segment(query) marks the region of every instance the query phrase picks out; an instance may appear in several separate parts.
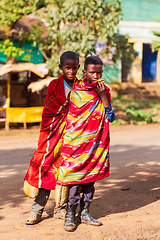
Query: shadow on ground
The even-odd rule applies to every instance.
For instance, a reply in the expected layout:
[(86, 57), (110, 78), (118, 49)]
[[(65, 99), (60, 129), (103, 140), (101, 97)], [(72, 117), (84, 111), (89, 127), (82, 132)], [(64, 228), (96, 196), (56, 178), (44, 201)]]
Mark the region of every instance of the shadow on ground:
[[(91, 205), (91, 214), (96, 218), (100, 218), (112, 214), (135, 210), (154, 202), (160, 199), (160, 185), (159, 150), (158, 146), (142, 147), (138, 147), (130, 145), (116, 145), (111, 148), (111, 172), (110, 177), (104, 179), (96, 182), (96, 189), (93, 202)], [(1, 199), (0, 204), (2, 210), (7, 203), (11, 208), (20, 206), (23, 202), (25, 205), (26, 197), (23, 192), (23, 180), (33, 153), (33, 149), (29, 148), (28, 149), (0, 150), (1, 160), (1, 164), (0, 168), (1, 172), (0, 177), (0, 197)], [(50, 208), (47, 210), (50, 214), (51, 217), (51, 210)], [(99, 211), (93, 211), (96, 207)]]

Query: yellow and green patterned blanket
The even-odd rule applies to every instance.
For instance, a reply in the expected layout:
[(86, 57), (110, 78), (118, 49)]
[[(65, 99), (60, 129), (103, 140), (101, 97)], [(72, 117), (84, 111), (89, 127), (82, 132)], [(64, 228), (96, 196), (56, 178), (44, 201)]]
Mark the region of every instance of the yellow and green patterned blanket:
[[(62, 162), (59, 169), (57, 184), (63, 185), (78, 184), (82, 184), (95, 181), (107, 177), (109, 174), (109, 146), (110, 142), (109, 127), (109, 122), (101, 99), (98, 94), (96, 90), (96, 82), (89, 84), (85, 79), (79, 82), (72, 90), (70, 96), (69, 108), (69, 112), (67, 118), (66, 128), (62, 150)], [(110, 101), (110, 89), (106, 86), (106, 92), (109, 103)]]

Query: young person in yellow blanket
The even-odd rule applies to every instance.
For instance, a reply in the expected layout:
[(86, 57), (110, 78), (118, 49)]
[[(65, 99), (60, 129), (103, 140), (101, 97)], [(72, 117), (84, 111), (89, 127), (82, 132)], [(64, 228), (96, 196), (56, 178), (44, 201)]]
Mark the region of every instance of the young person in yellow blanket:
[[(109, 126), (109, 122), (113, 122), (115, 118), (115, 115), (111, 105), (110, 87), (109, 89), (101, 80), (103, 69), (103, 64), (101, 60), (98, 56), (90, 56), (85, 59), (83, 74), (84, 74), (85, 78), (71, 90), (69, 104), (69, 111), (67, 117), (66, 129), (62, 149), (62, 157), (63, 159), (59, 169), (57, 184), (69, 186), (69, 193), (67, 207), (67, 211), (65, 217), (64, 229), (67, 231), (73, 231), (76, 229), (75, 218), (75, 212), (78, 204), (80, 203), (80, 210), (78, 215), (80, 220), (82, 219), (86, 224), (97, 226), (101, 225), (101, 222), (92, 217), (89, 212), (89, 206), (93, 198), (94, 192), (94, 182), (109, 176), (109, 147), (110, 141)], [(82, 198), (79, 190), (81, 185)]]
[[(42, 214), (45, 206), (48, 200), (51, 190), (55, 190), (57, 174), (57, 170), (61, 162), (61, 152), (66, 122), (66, 117), (69, 109), (68, 104), (68, 95), (70, 91), (74, 84), (78, 81), (75, 76), (76, 76), (79, 66), (79, 56), (74, 52), (70, 51), (66, 51), (61, 55), (60, 60), (59, 68), (61, 69), (63, 74), (58, 78), (51, 81), (48, 87), (42, 115), (42, 120), (39, 138), (38, 143), (38, 147), (34, 153), (32, 158), (27, 172), (25, 178), (24, 186), (24, 190), (29, 189), (38, 190), (38, 195), (35, 199), (32, 205), (32, 209), (31, 214), (27, 220), (26, 219), (26, 224), (30, 225), (38, 223), (41, 219)], [(64, 217), (66, 211), (63, 207), (59, 209), (59, 212), (54, 211), (54, 217), (59, 218)], [(28, 192), (24, 191), (29, 196)], [(60, 192), (58, 196), (59, 198), (61, 193)]]

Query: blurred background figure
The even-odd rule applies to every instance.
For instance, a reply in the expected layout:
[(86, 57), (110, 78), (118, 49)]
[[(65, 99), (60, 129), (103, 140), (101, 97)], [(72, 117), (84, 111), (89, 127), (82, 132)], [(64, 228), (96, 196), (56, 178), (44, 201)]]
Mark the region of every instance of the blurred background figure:
[[(6, 101), (6, 97), (7, 96), (3, 95), (3, 90), (1, 86), (0, 87), (0, 118), (5, 118), (6, 116), (6, 108), (7, 106)], [(3, 109), (4, 107), (4, 111)]]

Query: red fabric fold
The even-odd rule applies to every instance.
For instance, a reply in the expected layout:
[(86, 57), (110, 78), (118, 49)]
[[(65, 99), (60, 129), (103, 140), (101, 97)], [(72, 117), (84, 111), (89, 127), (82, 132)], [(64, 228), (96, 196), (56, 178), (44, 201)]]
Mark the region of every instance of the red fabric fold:
[(51, 190), (55, 188), (57, 176), (57, 170), (61, 162), (61, 152), (63, 141), (63, 137), (65, 129), (66, 123), (66, 118), (68, 111), (68, 102), (65, 96), (64, 89), (63, 76), (61, 74), (59, 78), (51, 81), (48, 87), (42, 116), (42, 120), (40, 134), (38, 142), (38, 147), (34, 153), (29, 166), (28, 170), (26, 174), (25, 179), (29, 184), (35, 187), (47, 189)]

